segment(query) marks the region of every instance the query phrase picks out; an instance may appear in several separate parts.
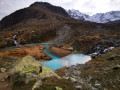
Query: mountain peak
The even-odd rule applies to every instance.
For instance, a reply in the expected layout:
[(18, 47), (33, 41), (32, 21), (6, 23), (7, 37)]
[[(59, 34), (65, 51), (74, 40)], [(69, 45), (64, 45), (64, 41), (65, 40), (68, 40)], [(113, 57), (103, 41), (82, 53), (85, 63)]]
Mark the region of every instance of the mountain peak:
[(64, 10), (66, 9), (63, 9), (63, 8), (59, 6), (55, 6), (47, 2), (36, 2), (32, 4), (31, 3), (30, 7), (38, 7), (39, 8), (40, 7), (45, 8), (50, 11), (54, 13), (59, 14), (64, 16), (69, 17), (68, 13)]
[(98, 13), (92, 16), (87, 15), (83, 13), (82, 13), (78, 10), (70, 9), (72, 10), (69, 10), (67, 11), (69, 15), (73, 18), (83, 20), (94, 22), (101, 23), (106, 23), (112, 21), (120, 20), (120, 11), (112, 11), (104, 13)]
[(37, 6), (51, 6), (51, 4), (47, 2), (36, 2), (32, 4), (31, 3), (30, 7)]
[(0, 28), (3, 28), (7, 27), (20, 23), (20, 22), (32, 19), (49, 19), (47, 18), (51, 19), (51, 18), (56, 16), (60, 17), (58, 16), (62, 17), (60, 16), (65, 17), (70, 17), (66, 11), (61, 7), (57, 6), (55, 6), (46, 2), (36, 2), (32, 4), (31, 3), (30, 7), (25, 8), (18, 10), (3, 18), (0, 22)]
[(71, 17), (77, 19), (82, 20), (86, 20), (89, 16), (83, 13), (82, 13), (78, 10), (73, 9), (69, 9), (67, 12)]

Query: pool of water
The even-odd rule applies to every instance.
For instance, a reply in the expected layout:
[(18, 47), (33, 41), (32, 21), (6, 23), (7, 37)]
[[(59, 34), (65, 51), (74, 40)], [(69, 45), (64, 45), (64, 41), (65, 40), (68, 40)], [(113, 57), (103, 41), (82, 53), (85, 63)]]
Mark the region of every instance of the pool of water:
[[(38, 44), (26, 44), (22, 46), (29, 45), (43, 45), (47, 48), (43, 50), (43, 52), (52, 58), (52, 59), (46, 62), (39, 62), (43, 64), (43, 66), (45, 66), (52, 69), (53, 70), (55, 70), (61, 68), (65, 66), (69, 66), (79, 64), (83, 64), (89, 61), (90, 60), (91, 60), (90, 56), (84, 55), (79, 53), (71, 54), (65, 57), (60, 58), (54, 55), (47, 51), (50, 47), (50, 46), (45, 44), (41, 44), (37, 43)], [(11, 47), (4, 48), (7, 49), (11, 49), (15, 47), (15, 46)]]
[(55, 70), (61, 68), (65, 66), (69, 66), (79, 64), (84, 64), (90, 60), (91, 60), (90, 56), (88, 56), (78, 53), (74, 54), (71, 54), (67, 56), (62, 58), (57, 58), (59, 57), (55, 58), (54, 56), (50, 58), (52, 58), (52, 60), (45, 62), (41, 62), (43, 65), (47, 67), (53, 69), (51, 70)]
[(55, 70), (61, 68), (65, 66), (69, 66), (79, 64), (83, 64), (89, 61), (90, 59), (91, 61), (91, 57), (89, 56), (78, 53), (68, 55), (68, 56), (60, 58), (54, 55), (51, 54), (46, 50), (50, 48), (49, 46), (44, 44), (44, 46), (47, 48), (42, 51), (53, 59), (49, 60), (51, 61), (43, 62), (41, 62), (43, 65), (47, 67), (53, 69), (51, 70)]

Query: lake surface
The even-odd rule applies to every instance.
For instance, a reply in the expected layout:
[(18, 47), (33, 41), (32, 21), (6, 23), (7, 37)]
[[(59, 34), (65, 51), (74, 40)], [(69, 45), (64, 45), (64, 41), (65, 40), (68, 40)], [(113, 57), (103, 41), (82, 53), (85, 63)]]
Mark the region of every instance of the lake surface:
[(48, 45), (43, 45), (47, 48), (42, 51), (53, 59), (49, 60), (51, 61), (43, 62), (41, 62), (43, 65), (47, 67), (53, 69), (51, 70), (55, 70), (61, 68), (65, 66), (69, 66), (79, 64), (84, 64), (90, 60), (91, 60), (91, 57), (89, 56), (78, 53), (68, 55), (68, 56), (60, 58), (54, 55), (51, 54), (46, 50), (50, 48), (49, 47)]
[[(60, 58), (54, 55), (47, 51), (50, 47), (49, 45), (43, 44), (24, 44), (26, 45), (22, 45), (20, 46), (31, 45), (43, 45), (47, 48), (42, 51), (53, 59), (50, 60), (45, 62), (39, 62), (43, 64), (42, 65), (52, 69), (53, 70), (55, 70), (61, 68), (65, 66), (69, 66), (79, 64), (84, 64), (90, 60), (91, 60), (91, 57), (86, 55), (81, 54), (79, 53), (71, 54), (67, 56)], [(4, 48), (7, 49), (11, 49), (15, 47), (14, 45), (13, 47)]]

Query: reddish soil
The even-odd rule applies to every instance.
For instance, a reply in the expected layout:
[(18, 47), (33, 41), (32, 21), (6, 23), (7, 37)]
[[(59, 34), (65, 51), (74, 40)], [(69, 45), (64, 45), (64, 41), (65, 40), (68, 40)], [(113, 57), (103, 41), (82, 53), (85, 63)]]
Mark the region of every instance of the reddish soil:
[(60, 57), (66, 56), (72, 53), (72, 52), (64, 48), (60, 47), (55, 47), (53, 45), (49, 51), (53, 54)]
[(21, 57), (28, 56), (28, 55), (32, 56), (37, 60), (42, 59), (49, 60), (52, 58), (46, 55), (46, 54), (41, 51), (46, 48), (44, 47), (46, 46), (38, 45), (34, 45), (32, 46), (27, 46), (15, 48), (11, 50), (8, 50), (0, 51), (0, 55), (6, 56), (10, 56)]

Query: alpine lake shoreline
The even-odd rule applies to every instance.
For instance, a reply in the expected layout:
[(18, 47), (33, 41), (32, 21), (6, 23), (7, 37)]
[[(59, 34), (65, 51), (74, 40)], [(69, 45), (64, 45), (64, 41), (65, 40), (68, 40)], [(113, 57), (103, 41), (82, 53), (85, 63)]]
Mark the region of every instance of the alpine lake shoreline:
[[(119, 69), (119, 58), (120, 60), (119, 51), (119, 47), (115, 48), (101, 56), (94, 58), (93, 58), (85, 63), (86, 64), (78, 64), (72, 65), (68, 67), (64, 67), (54, 70), (52, 70), (41, 64), (40, 62), (47, 62), (51, 60), (51, 57), (45, 53), (44, 52), (45, 49), (48, 49), (48, 52), (61, 58), (71, 54), (78, 53), (71, 48), (72, 47), (67, 47), (67, 48), (62, 46), (49, 44), (50, 48), (49, 49), (44, 46), (40, 45), (32, 45), (18, 46), (12, 49), (8, 50), (2, 49), (0, 52), (0, 66), (1, 70), (0, 77), (1, 75), (0, 81), (2, 84), (2, 86), (0, 88), (2, 90), (2, 89), (11, 90), (24, 90), (28, 89), (37, 90), (47, 90), (49, 89), (54, 90), (52, 89), (59, 90), (67, 90), (86, 89), (90, 90), (97, 89), (95, 90), (104, 89), (108, 89), (110, 86), (111, 84), (111, 87), (116, 89), (119, 88), (117, 83), (115, 83), (116, 87), (113, 87), (114, 84), (112, 83), (109, 85), (108, 86), (109, 83), (106, 78), (105, 82), (107, 83), (103, 83), (104, 80), (108, 74), (112, 74), (112, 72), (116, 73), (117, 74), (112, 76), (119, 77), (116, 75), (119, 75), (119, 72), (117, 72)], [(110, 76), (109, 75), (109, 79), (114, 82), (114, 79)], [(40, 67), (42, 67), (42, 72), (40, 72)], [(62, 56), (61, 54), (62, 50), (61, 52), (62, 49), (63, 51)], [(116, 81), (119, 82), (119, 79)], [(59, 51), (60, 50), (60, 53), (58, 53)], [(104, 73), (106, 72), (108, 72), (108, 73)], [(98, 75), (99, 77), (99, 78), (97, 77)], [(101, 81), (98, 80), (101, 79)], [(9, 88), (9, 89), (6, 88), (10, 87)]]
[[(0, 50), (0, 56), (4, 56), (2, 57), (6, 56), (18, 58), (22, 58), (26, 56), (32, 56), (37, 60), (41, 62), (47, 62), (53, 59), (58, 58), (63, 58), (67, 56), (69, 57), (69, 55), (71, 55), (79, 53), (80, 52), (74, 51), (72, 47), (67, 47), (60, 45), (44, 43), (43, 44), (39, 43), (35, 43), (37, 44), (28, 44), (17, 46), (13, 46), (4, 48)], [(61, 67), (62, 68), (65, 66)]]

